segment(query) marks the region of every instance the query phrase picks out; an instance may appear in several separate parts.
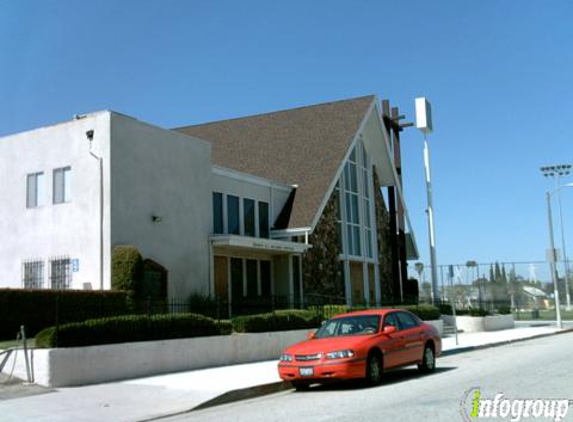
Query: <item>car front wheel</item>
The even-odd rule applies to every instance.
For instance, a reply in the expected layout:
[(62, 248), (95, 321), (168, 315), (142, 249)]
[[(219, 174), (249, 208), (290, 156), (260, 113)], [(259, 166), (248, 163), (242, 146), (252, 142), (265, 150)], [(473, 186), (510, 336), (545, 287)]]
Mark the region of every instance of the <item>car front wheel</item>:
[(380, 383), (382, 378), (383, 366), (382, 358), (379, 353), (371, 353), (368, 357), (367, 361), (366, 370), (366, 379), (369, 385), (376, 385)]
[(435, 367), (435, 355), (433, 349), (430, 345), (425, 345), (424, 353), (422, 359), (422, 363), (418, 364), (418, 368), (421, 372), (425, 373), (429, 373), (434, 371)]

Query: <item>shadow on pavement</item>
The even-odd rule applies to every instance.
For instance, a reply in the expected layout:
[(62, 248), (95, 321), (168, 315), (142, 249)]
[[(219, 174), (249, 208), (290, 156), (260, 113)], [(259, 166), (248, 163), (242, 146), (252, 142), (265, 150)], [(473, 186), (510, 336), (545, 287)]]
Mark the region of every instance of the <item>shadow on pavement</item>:
[(378, 388), (404, 382), (414, 379), (431, 377), (442, 373), (457, 369), (457, 367), (436, 367), (435, 371), (430, 374), (422, 374), (415, 368), (398, 369), (389, 371), (384, 373), (382, 382), (378, 385), (374, 386), (367, 385), (365, 381), (361, 380), (339, 381), (311, 386), (308, 391), (315, 392), (341, 391), (348, 390), (356, 390), (363, 389)]
[(36, 384), (29, 384), (20, 379), (15, 377), (9, 378), (6, 374), (0, 373), (0, 401), (48, 393), (55, 391), (49, 388), (40, 386)]

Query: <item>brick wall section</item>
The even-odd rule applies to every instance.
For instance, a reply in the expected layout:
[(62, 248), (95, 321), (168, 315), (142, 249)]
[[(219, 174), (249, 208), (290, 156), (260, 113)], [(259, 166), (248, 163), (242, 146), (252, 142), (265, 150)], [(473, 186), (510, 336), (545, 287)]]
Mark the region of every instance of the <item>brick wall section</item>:
[[(338, 197), (335, 192), (328, 202), (320, 219), (314, 231), (309, 237), (309, 243), (314, 246), (303, 256), (303, 278), (305, 295), (314, 294), (344, 297), (345, 292), (339, 257), (339, 243), (337, 225), (337, 205)], [(377, 241), (379, 254), (381, 295), (382, 303), (392, 303), (391, 255), (389, 240), (389, 215), (381, 193), (377, 175), (375, 173), (374, 177), (375, 195), (376, 223), (378, 228)]]
[(337, 227), (337, 206), (338, 196), (335, 192), (329, 200), (319, 221), (314, 231), (309, 237), (309, 242), (313, 247), (304, 255), (303, 262), (303, 273), (304, 291), (305, 295), (314, 294), (344, 297), (345, 293), (339, 258), (339, 243)]
[(377, 235), (377, 240), (380, 278), (381, 298), (382, 304), (391, 304), (393, 300), (392, 272), (391, 259), (390, 237), (389, 220), (389, 213), (386, 207), (380, 188), (378, 177), (374, 170), (375, 205), (376, 213), (376, 222), (378, 230)]

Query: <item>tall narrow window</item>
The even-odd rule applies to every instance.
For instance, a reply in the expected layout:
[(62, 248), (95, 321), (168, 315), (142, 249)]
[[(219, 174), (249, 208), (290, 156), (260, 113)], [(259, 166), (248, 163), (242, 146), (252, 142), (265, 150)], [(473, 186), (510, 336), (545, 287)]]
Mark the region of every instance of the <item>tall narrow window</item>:
[(220, 234), (224, 233), (224, 229), (223, 224), (224, 226), (223, 213), (223, 197), (222, 193), (217, 192), (213, 192), (212, 200), (213, 202), (213, 233)]
[(261, 294), (264, 296), (271, 296), (271, 265), (270, 261), (261, 260), (260, 262)]
[(250, 236), (255, 237), (255, 200), (245, 198), (243, 201), (244, 227), (244, 232), (245, 236)]
[(23, 287), (27, 289), (37, 289), (43, 287), (44, 273), (44, 261), (28, 261), (23, 263)]
[(259, 237), (264, 238), (269, 238), (270, 233), (269, 232), (269, 204), (262, 201), (258, 203), (259, 213)]
[(228, 230), (228, 234), (240, 234), (239, 206), (239, 197), (231, 195), (227, 195), (227, 216)]
[(27, 208), (33, 208), (38, 207), (44, 205), (45, 201), (44, 175), (41, 171), (37, 173), (29, 174), (27, 176), (27, 197), (26, 204)]
[(55, 204), (66, 203), (71, 201), (71, 167), (65, 167), (53, 170), (53, 203)]
[(59, 290), (69, 289), (71, 284), (72, 276), (71, 260), (68, 258), (58, 258), (50, 261), (51, 268), (50, 269), (50, 285), (52, 289), (61, 289)]
[(231, 290), (232, 302), (235, 304), (243, 298), (243, 260), (239, 258), (231, 258)]
[(359, 191), (357, 169), (357, 152), (355, 147), (351, 153), (349, 160), (346, 164), (344, 174), (344, 181), (345, 193), (344, 195), (347, 245), (347, 254), (360, 257), (362, 253), (361, 242), (360, 228), (362, 220), (359, 210)]
[(258, 285), (257, 278), (258, 280), (257, 267), (257, 261), (249, 259), (246, 261), (247, 293), (246, 291), (248, 297), (254, 297), (258, 296)]

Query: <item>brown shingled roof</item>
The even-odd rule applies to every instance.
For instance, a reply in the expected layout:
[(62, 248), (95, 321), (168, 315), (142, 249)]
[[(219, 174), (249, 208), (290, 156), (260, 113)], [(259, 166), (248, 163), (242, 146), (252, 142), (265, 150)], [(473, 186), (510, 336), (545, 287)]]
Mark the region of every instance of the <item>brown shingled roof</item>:
[(285, 183), (298, 185), (288, 228), (310, 227), (316, 214), (359, 127), (375, 97), (371, 95), (357, 98), (234, 119), (178, 128), (176, 130), (188, 135), (198, 137), (210, 142), (212, 146), (212, 159), (214, 164)]

